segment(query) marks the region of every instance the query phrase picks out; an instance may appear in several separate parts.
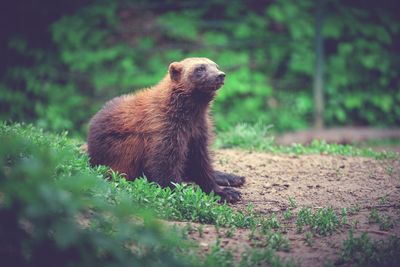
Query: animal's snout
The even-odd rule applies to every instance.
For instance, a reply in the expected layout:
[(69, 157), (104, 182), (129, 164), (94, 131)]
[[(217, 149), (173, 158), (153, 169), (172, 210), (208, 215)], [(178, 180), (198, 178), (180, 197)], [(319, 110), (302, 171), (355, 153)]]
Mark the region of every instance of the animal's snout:
[(224, 81), (225, 75), (226, 77), (225, 73), (221, 72), (219, 75), (218, 73), (217, 80), (221, 82)]

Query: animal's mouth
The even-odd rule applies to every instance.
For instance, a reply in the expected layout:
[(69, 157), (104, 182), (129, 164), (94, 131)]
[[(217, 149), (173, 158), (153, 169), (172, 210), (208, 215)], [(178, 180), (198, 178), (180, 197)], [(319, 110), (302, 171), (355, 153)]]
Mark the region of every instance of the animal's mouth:
[(214, 85), (215, 85), (215, 89), (213, 90), (218, 90), (219, 89), (225, 84), (224, 81), (225, 80), (218, 80), (220, 81), (216, 81)]
[(224, 84), (225, 78), (225, 74), (223, 73), (219, 75), (218, 75), (216, 79), (215, 84), (217, 88), (215, 89), (217, 89), (221, 88)]
[(204, 83), (198, 87), (200, 89), (204, 91), (216, 91), (222, 87), (225, 83), (224, 84), (224, 80), (221, 80), (217, 81), (209, 81), (206, 83)]

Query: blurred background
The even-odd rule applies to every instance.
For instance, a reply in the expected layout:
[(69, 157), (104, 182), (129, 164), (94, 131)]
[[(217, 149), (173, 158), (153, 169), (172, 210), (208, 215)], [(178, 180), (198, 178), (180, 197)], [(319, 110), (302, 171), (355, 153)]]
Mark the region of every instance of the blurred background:
[(74, 135), (85, 138), (88, 121), (105, 102), (113, 97), (155, 84), (166, 74), (169, 63), (191, 56), (207, 57), (218, 63), (227, 74), (226, 83), (214, 103), (213, 114), (217, 131), (225, 131), (240, 123), (274, 125), (270, 130), (279, 134), (301, 130), (328, 128), (343, 126), (382, 128), (394, 128), (400, 125), (400, 9), (396, 1), (355, 1), (321, 0), (284, 1), (280, 0), (229, 1), (213, 0), (204, 1), (74, 0), (44, 1), (16, 0), (1, 6), (0, 17), (2, 28), (0, 48), (0, 107), (2, 120), (33, 122), (43, 128), (55, 131), (67, 130)]

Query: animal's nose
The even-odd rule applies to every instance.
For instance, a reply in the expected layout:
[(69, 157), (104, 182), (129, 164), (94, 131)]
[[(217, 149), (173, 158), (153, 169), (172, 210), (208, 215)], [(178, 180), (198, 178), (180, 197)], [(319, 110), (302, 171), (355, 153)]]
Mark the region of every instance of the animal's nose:
[(220, 72), (217, 76), (216, 80), (219, 82), (223, 82), (225, 77), (225, 73), (224, 72)]
[(225, 76), (225, 72), (224, 74), (223, 72), (219, 74), (218, 77), (218, 78), (222, 80), (223, 79), (224, 79), (226, 75)]

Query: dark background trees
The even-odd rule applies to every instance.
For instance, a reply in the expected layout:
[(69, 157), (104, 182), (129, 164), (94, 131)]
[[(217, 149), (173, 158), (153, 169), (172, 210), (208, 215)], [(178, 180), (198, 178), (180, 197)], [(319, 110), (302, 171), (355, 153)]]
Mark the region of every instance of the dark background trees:
[[(273, 124), (276, 131), (284, 131), (302, 129), (312, 126), (314, 109), (313, 86), (316, 59), (315, 40), (316, 1), (229, 1), (165, 1), (28, 1), (18, 0), (1, 9), (2, 38), (1, 43), (0, 92), (1, 118), (16, 121), (33, 121), (43, 127), (54, 130), (67, 130), (84, 136), (88, 120), (105, 101), (117, 95), (155, 84), (165, 75), (169, 63), (190, 56), (204, 56), (213, 59), (227, 72), (227, 81), (214, 104), (214, 116), (218, 130), (224, 130), (240, 122)], [(395, 1), (354, 1), (323, 0), (321, 31), (324, 51), (324, 92), (325, 106), (323, 117), (326, 126), (349, 125), (393, 126), (400, 124), (400, 54), (398, 49), (400, 41), (400, 13)]]

